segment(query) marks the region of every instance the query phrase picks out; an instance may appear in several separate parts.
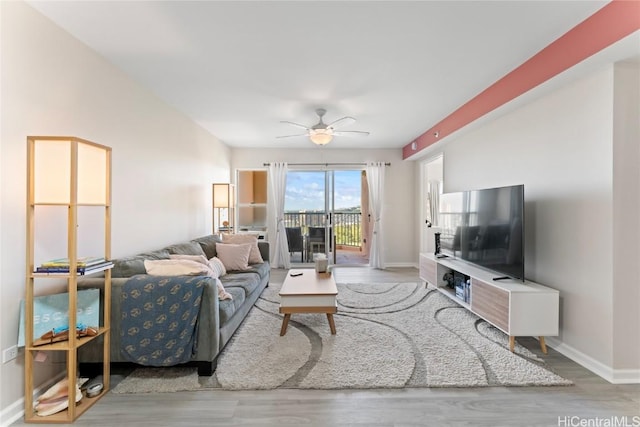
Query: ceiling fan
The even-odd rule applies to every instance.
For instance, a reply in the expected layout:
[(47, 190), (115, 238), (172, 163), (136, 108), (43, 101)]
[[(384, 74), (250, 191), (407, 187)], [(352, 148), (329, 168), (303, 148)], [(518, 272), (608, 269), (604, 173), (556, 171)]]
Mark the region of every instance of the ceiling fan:
[(308, 136), (311, 141), (318, 145), (325, 145), (332, 141), (334, 136), (349, 136), (354, 135), (361, 136), (365, 136), (369, 135), (369, 132), (359, 131), (336, 131), (337, 128), (356, 122), (354, 118), (346, 116), (327, 124), (323, 123), (323, 117), (326, 113), (325, 109), (319, 108), (315, 111), (319, 118), (318, 123), (310, 127), (289, 121), (281, 121), (281, 123), (286, 123), (306, 130), (306, 133), (291, 135), (279, 136), (276, 138), (283, 138), (303, 136)]

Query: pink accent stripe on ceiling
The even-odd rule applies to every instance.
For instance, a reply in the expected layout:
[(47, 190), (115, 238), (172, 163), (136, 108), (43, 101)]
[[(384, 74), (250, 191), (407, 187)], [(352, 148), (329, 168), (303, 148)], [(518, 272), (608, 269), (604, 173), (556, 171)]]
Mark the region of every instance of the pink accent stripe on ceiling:
[[(406, 159), (497, 108), (618, 41), (640, 29), (640, 1), (614, 0), (549, 45), (528, 60), (469, 101), (410, 143), (403, 147), (403, 159)], [(415, 142), (416, 149), (411, 148)]]

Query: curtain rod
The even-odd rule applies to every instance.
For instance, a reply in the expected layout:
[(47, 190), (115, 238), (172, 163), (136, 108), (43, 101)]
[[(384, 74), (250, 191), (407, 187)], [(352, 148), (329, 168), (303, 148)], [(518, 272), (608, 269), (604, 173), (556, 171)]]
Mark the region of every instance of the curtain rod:
[[(356, 165), (365, 166), (368, 164), (366, 163), (288, 163), (288, 165), (299, 166), (343, 166)], [(270, 166), (270, 163), (263, 163), (263, 166), (266, 167)], [(390, 166), (391, 164), (390, 162), (386, 162), (384, 166)]]

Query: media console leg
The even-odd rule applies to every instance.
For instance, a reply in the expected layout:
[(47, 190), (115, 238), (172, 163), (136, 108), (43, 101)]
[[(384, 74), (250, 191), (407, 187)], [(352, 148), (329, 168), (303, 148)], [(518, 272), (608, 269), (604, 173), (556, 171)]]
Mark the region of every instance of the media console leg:
[(509, 339), (509, 347), (511, 352), (514, 352), (515, 346), (515, 336), (510, 336)]
[(541, 349), (544, 354), (547, 354), (547, 347), (546, 345), (544, 336), (539, 336), (539, 340)]

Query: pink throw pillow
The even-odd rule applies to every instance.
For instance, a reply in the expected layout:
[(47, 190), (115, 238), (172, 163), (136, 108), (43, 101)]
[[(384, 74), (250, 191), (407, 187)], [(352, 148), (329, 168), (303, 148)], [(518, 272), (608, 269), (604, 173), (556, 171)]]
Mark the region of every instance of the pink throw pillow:
[(223, 234), (223, 243), (240, 244), (244, 244), (249, 243), (252, 245), (249, 257), (249, 264), (255, 264), (264, 262), (258, 247), (258, 240), (256, 235), (250, 234)]
[(217, 256), (222, 262), (227, 271), (234, 270), (246, 270), (250, 269), (249, 265), (249, 256), (252, 244), (226, 244), (216, 243), (216, 248)]

